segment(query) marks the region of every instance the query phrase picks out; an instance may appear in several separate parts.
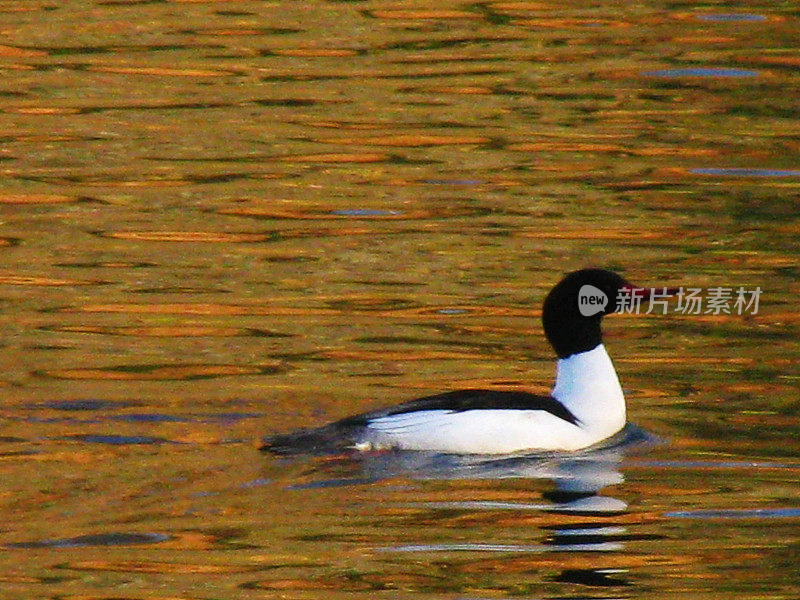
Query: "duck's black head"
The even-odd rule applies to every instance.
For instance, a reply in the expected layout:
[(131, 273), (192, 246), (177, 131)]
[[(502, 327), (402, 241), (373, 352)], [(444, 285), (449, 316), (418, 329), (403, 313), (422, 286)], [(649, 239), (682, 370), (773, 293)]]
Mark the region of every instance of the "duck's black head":
[(599, 269), (582, 269), (568, 274), (551, 290), (544, 302), (542, 318), (546, 336), (560, 359), (593, 349), (602, 343), (601, 322), (603, 316), (617, 311), (619, 292), (624, 289), (644, 291), (647, 289), (635, 287), (619, 275), (611, 271)]

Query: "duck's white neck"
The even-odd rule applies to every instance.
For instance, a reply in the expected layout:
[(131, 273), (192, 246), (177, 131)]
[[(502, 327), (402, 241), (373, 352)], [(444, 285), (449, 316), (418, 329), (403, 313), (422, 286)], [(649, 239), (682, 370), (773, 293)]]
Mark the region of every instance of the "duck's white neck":
[(604, 346), (601, 344), (591, 350), (576, 354), (558, 360), (555, 384), (551, 394), (572, 412), (579, 421), (579, 426), (595, 435), (606, 437), (615, 433), (625, 425), (626, 413), (624, 396), (614, 367)]

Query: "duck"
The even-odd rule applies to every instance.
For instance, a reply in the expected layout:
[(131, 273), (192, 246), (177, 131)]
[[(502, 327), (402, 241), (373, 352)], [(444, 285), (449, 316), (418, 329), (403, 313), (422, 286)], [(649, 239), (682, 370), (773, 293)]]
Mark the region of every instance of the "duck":
[[(639, 302), (649, 299), (658, 288), (637, 287), (612, 270), (587, 268), (567, 273), (550, 291), (543, 302), (542, 319), (545, 336), (556, 354), (555, 381), (549, 395), (512, 390), (480, 389), (459, 389), (415, 399), (393, 406), (344, 418), (320, 427), (265, 437), (260, 449), (277, 455), (377, 451), (424, 451), (448, 454), (477, 455), (496, 455), (537, 452), (575, 452), (598, 444), (620, 432), (626, 425), (626, 402), (618, 376), (603, 342), (601, 325), (603, 317), (626, 309), (626, 299), (637, 298)], [(665, 287), (660, 294), (667, 295), (675, 292)]]

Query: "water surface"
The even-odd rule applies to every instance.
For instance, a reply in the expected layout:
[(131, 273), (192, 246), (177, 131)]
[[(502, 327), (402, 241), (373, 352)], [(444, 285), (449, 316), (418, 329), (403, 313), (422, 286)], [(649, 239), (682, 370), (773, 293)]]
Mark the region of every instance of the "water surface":
[[(2, 3), (0, 185), (0, 417), (0, 589), (7, 598), (347, 598), (376, 596), (435, 598), (796, 598), (798, 553), (798, 261), (797, 13), (788, 4), (728, 2), (724, 4), (491, 2), (477, 3), (136, 1), (50, 2)], [(538, 320), (542, 297), (563, 272), (589, 265), (612, 267), (641, 284), (763, 289), (758, 313), (627, 315), (607, 320), (607, 344), (628, 394), (630, 421), (661, 442), (598, 455), (473, 463), (424, 454), (279, 460), (256, 452), (257, 438), (455, 387), (548, 390), (554, 369)]]

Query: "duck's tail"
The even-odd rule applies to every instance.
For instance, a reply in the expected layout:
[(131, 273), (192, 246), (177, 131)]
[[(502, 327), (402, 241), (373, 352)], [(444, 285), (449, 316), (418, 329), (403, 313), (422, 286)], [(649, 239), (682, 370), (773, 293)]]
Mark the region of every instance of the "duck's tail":
[(356, 443), (358, 426), (348, 423), (338, 422), (315, 429), (306, 429), (284, 434), (277, 434), (263, 438), (259, 450), (278, 455), (287, 455), (306, 454), (317, 455), (342, 453), (353, 449)]

